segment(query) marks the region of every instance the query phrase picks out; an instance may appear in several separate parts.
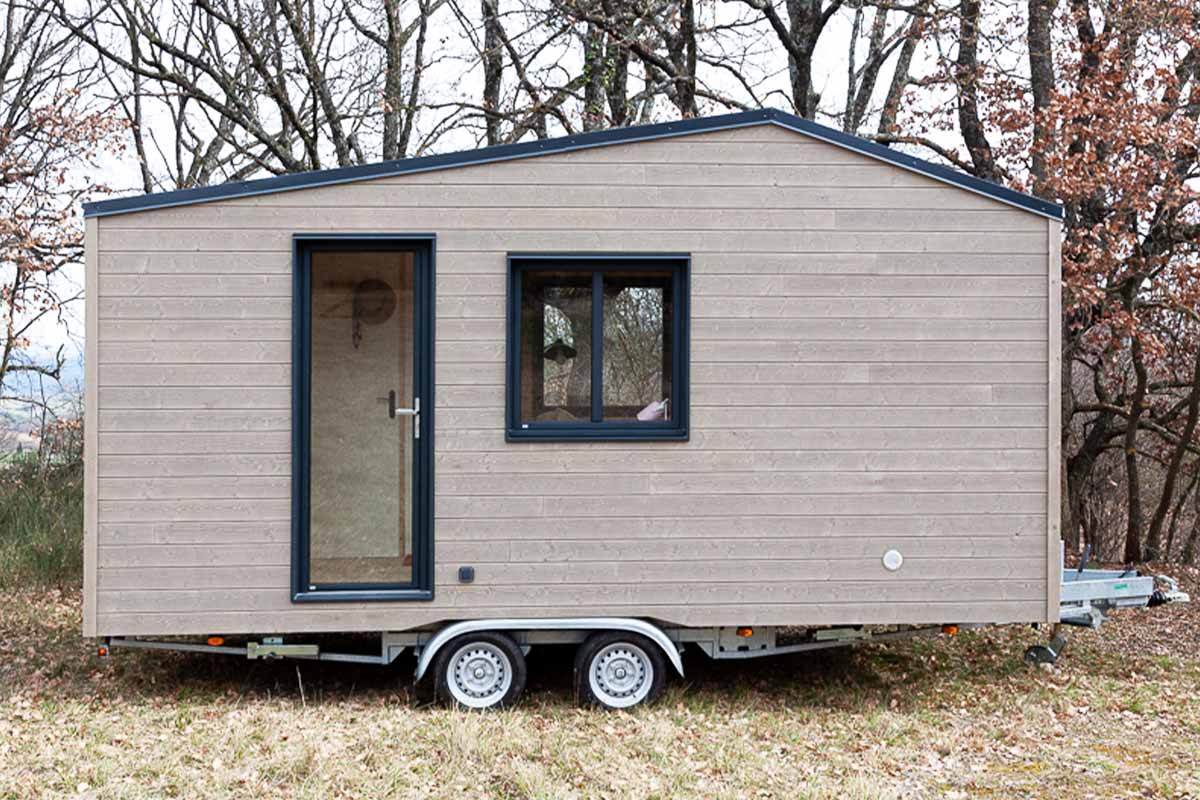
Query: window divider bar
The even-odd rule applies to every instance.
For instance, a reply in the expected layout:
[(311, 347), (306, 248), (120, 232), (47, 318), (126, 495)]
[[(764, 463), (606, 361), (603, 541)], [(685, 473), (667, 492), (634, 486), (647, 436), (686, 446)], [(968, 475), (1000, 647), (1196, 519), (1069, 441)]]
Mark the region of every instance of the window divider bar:
[(603, 394), (602, 387), (603, 365), (603, 271), (598, 269), (593, 272), (592, 281), (591, 373), (591, 422), (596, 423), (603, 421)]

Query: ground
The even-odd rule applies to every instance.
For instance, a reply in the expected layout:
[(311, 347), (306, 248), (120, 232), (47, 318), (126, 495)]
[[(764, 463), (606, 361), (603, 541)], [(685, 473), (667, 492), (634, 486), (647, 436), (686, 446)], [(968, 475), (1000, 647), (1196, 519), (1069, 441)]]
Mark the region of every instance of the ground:
[[(532, 651), (529, 693), (519, 709), (497, 713), (465, 713), (426, 706), (409, 685), (413, 662), (406, 659), (394, 669), (294, 662), (248, 662), (229, 657), (119, 651), (105, 661), (81, 637), (76, 591), (4, 597), (0, 609), (0, 799), (68, 795), (107, 797), (628, 797), (871, 798), (904, 797), (1200, 798), (1200, 604), (1120, 612), (1099, 632), (1072, 630), (1071, 644), (1056, 666), (1031, 669), (1021, 661), (1024, 648), (1045, 638), (1028, 627), (997, 628), (850, 650), (737, 663), (710, 663), (697, 653), (687, 656), (688, 679), (674, 682), (658, 705), (631, 713), (582, 712), (570, 703), (570, 652)], [(1196, 598), (1200, 570), (1180, 575)]]

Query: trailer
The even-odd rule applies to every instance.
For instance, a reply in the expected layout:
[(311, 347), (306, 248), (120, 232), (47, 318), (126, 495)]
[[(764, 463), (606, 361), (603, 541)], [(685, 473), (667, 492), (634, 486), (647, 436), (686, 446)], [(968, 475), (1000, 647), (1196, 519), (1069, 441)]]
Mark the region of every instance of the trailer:
[[(688, 641), (722, 658), (959, 625), (1062, 622), (1065, 596), (1059, 545), (1060, 207), (784, 113), (767, 109), (91, 203), (86, 208), (85, 523), (84, 634), (115, 643), (232, 640), (239, 655), (391, 660), (400, 648), (417, 648), (443, 699), (472, 707), (509, 702), (519, 693), (525, 648), (552, 641), (579, 644), (579, 698), (609, 706), (652, 699)], [(313, 651), (315, 636), (342, 632), (378, 636), (378, 654)]]
[[(410, 649), (416, 656), (415, 683), (431, 676), (437, 696), (463, 708), (484, 709), (511, 705), (518, 701), (525, 686), (526, 657), (533, 646), (565, 645), (577, 648), (573, 678), (577, 703), (611, 709), (629, 708), (657, 697), (670, 675), (684, 676), (683, 654), (688, 644), (712, 660), (741, 660), (887, 642), (910, 637), (957, 633), (960, 625), (916, 626), (882, 629), (863, 626), (834, 626), (806, 630), (740, 627), (684, 628), (658, 625), (635, 618), (565, 618), (458, 622), (434, 630), (381, 633), (377, 652), (330, 652), (313, 642), (285, 642), (282, 636), (230, 645), (221, 638), (203, 642), (108, 638), (100, 650), (107, 657), (110, 647), (243, 656), (250, 660), (285, 658), (389, 666)], [(1068, 643), (1064, 625), (1099, 629), (1110, 611), (1189, 602), (1190, 598), (1169, 575), (1143, 575), (1134, 570), (1064, 569), (1060, 624), (1052, 627), (1048, 643), (1028, 647), (1023, 658), (1030, 666), (1055, 663)]]

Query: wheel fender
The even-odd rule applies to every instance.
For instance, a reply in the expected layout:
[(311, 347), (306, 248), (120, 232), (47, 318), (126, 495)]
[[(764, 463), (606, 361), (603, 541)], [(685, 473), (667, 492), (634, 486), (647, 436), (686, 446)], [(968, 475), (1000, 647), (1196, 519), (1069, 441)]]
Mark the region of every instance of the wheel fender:
[(490, 631), (542, 630), (615, 630), (641, 634), (659, 646), (680, 676), (684, 675), (683, 665), (678, 648), (662, 630), (649, 622), (632, 618), (588, 618), (584, 619), (513, 619), (481, 620), (453, 623), (438, 631), (423, 647), (418, 658), (414, 679), (419, 682), (423, 677), (439, 651), (446, 643), (463, 634)]

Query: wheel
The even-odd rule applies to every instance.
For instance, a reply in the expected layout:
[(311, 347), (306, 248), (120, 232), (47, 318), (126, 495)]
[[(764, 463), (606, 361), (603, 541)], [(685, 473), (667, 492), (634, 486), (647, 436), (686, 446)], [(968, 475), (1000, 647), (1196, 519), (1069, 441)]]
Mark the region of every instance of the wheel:
[(515, 705), (525, 688), (527, 672), (524, 656), (516, 642), (508, 635), (495, 632), (480, 632), (461, 635), (447, 643), (438, 654), (435, 664), (435, 692), (439, 700), (449, 705), (472, 709), (489, 709)]
[(624, 709), (653, 701), (663, 692), (666, 676), (666, 660), (659, 646), (639, 634), (617, 631), (595, 633), (579, 647), (575, 658), (574, 674), (576, 698), (580, 705), (598, 706), (608, 709)]

